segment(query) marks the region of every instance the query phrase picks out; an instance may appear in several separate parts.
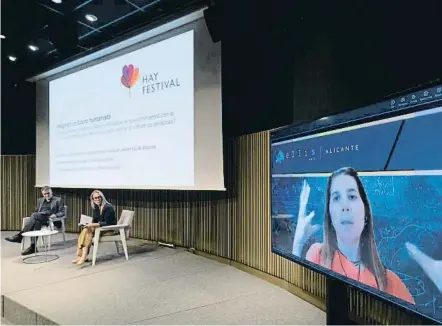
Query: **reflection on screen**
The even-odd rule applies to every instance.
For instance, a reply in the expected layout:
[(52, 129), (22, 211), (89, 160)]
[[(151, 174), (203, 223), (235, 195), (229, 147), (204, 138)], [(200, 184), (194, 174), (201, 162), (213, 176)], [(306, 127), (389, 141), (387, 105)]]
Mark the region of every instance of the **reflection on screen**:
[(424, 111), (315, 135), (273, 143), (271, 148), (272, 164), (272, 250), (296, 260), (302, 259), (357, 282), (361, 288), (375, 289), (385, 296), (437, 320), (442, 321), (442, 151), (439, 143), (442, 138), (442, 107), (434, 107)]

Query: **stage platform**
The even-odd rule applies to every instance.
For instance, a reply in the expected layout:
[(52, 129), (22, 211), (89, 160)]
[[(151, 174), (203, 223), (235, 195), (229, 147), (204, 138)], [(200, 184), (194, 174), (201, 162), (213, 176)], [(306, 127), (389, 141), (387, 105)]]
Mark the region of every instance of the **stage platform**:
[(20, 245), (7, 242), (3, 239), (14, 232), (1, 232), (1, 276), (2, 316), (11, 324), (61, 324), (66, 325), (117, 324), (121, 325), (134, 324), (317, 324), (325, 324), (325, 313), (317, 308), (284, 290), (256, 277), (232, 267), (188, 252), (183, 249), (171, 249), (133, 240), (129, 243), (129, 261), (117, 255), (113, 244), (100, 244), (99, 256), (95, 267), (88, 263), (78, 267), (70, 263), (75, 254), (76, 234), (69, 234), (66, 246), (60, 244), (61, 236), (54, 237), (52, 251), (60, 258), (51, 262), (39, 264), (24, 264), (20, 255)]

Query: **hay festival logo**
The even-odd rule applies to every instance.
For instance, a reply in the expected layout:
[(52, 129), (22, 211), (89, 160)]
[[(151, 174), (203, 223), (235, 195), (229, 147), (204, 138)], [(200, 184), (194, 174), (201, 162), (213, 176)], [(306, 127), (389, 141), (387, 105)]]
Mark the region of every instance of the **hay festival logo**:
[[(164, 91), (181, 86), (179, 78), (175, 77), (161, 78), (160, 72), (156, 71), (157, 72), (146, 73), (142, 78), (142, 84), (141, 91), (142, 95), (150, 95), (150, 94)], [(121, 83), (123, 86), (129, 89), (129, 97), (131, 97), (131, 89), (136, 85), (138, 80), (140, 76), (140, 69), (132, 64), (124, 65), (122, 70)]]
[(139, 68), (134, 67), (132, 64), (127, 65), (129, 66), (125, 65), (122, 70), (123, 74), (121, 77), (121, 82), (125, 87), (129, 89), (129, 96), (130, 98), (131, 92), (130, 94), (131, 89), (136, 83), (139, 77)]
[(179, 77), (169, 78), (161, 78), (160, 72), (153, 72), (147, 74), (143, 76), (142, 81), (143, 84), (142, 89), (142, 95), (148, 95), (157, 92), (165, 91), (169, 89), (182, 86), (180, 85)]

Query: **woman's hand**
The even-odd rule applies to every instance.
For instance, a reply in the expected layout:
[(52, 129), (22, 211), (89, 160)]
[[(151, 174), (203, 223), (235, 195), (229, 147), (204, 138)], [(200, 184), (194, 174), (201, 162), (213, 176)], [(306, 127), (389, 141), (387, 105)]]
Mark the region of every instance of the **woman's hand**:
[(320, 229), (320, 225), (312, 225), (312, 220), (315, 214), (313, 211), (306, 215), (306, 208), (308, 201), (310, 193), (310, 188), (307, 182), (304, 180), (300, 196), (300, 203), (296, 228), (293, 244), (292, 254), (297, 256), (301, 256), (302, 251), (305, 244), (312, 234), (316, 232)]
[(89, 228), (94, 228), (99, 226), (99, 223), (88, 223), (90, 224), (86, 224), (85, 227), (86, 228), (91, 229)]
[(424, 271), (428, 277), (429, 277), (439, 290), (442, 294), (442, 260), (438, 261), (429, 257), (420, 250), (414, 245), (408, 242), (405, 245), (409, 254), (411, 258), (415, 260), (417, 263)]

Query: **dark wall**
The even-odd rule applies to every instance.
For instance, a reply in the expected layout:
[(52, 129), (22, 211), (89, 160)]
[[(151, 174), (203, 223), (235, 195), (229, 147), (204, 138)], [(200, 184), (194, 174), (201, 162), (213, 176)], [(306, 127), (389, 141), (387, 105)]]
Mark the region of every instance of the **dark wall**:
[(36, 128), (35, 124), (36, 114), (36, 99), (35, 84), (24, 82), (16, 84), (7, 79), (8, 74), (2, 74), (1, 110), (1, 155), (15, 155), (36, 154)]
[[(416, 6), (413, 2), (397, 5), (390, 2), (358, 2), (338, 1), (319, 5), (321, 2), (314, 2), (311, 7), (305, 7), (304, 24), (301, 30), (292, 29), (284, 42), (290, 44), (296, 41), (298, 46), (293, 57), (295, 61), (295, 68), (293, 72), (293, 121), (314, 119), (353, 109), (376, 102), (391, 94), (403, 91), (435, 80), (442, 76), (442, 22), (438, 14), (442, 8), (440, 2), (424, 2)], [(283, 11), (287, 15), (294, 12), (292, 3)], [(287, 18), (285, 24), (294, 26)], [(295, 36), (300, 33), (304, 34), (300, 39)]]
[[(223, 18), (218, 27), (221, 31), (222, 39), (223, 117), (223, 132), (226, 137), (241, 135), (268, 129), (290, 123), (292, 119), (292, 93), (294, 60), (292, 55), (296, 46), (296, 41), (287, 42), (287, 27), (279, 22), (280, 10), (269, 1), (266, 6), (257, 5), (258, 1), (243, 0), (239, 1), (219, 1), (221, 14)], [(298, 15), (294, 14), (291, 20), (296, 20)]]
[(282, 1), (260, 2), (248, 0), (236, 1), (223, 0), (218, 2), (224, 19), (219, 27), (223, 38), (223, 67), (224, 135), (239, 135), (273, 128), (289, 124), (318, 118), (353, 109), (376, 102), (391, 94), (433, 81), (442, 76), (442, 20), (438, 17), (442, 4), (437, 2), (425, 2), (418, 6), (414, 4), (391, 4), (387, 2), (315, 1)]

